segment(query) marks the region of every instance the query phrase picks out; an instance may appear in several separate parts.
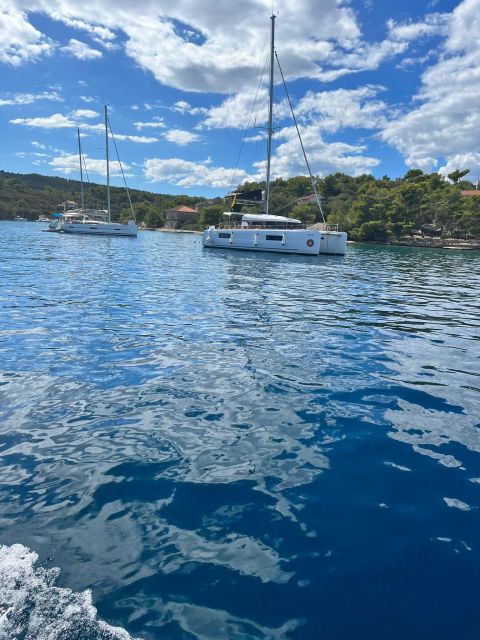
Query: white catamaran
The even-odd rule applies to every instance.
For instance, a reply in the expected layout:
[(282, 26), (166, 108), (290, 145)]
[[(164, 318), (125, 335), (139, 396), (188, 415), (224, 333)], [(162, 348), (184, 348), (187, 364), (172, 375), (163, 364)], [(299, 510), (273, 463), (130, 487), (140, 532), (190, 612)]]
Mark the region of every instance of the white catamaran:
[[(245, 194), (237, 193), (233, 195), (232, 211), (224, 213), (226, 224), (219, 227), (211, 226), (203, 232), (203, 246), (221, 248), (319, 255), (318, 253), (344, 255), (346, 250), (347, 234), (324, 224), (321, 230), (307, 228), (300, 220), (271, 214), (269, 210), (270, 198), (270, 175), (273, 127), (273, 94), (275, 49), (274, 45), (275, 27), (275, 15), (271, 15), (269, 99), (267, 158), (266, 173), (266, 189), (263, 199), (264, 213), (243, 213), (235, 208), (242, 209), (238, 205), (241, 201), (251, 204)], [(317, 193), (315, 183), (305, 152), (296, 120), (292, 108), (292, 113), (317, 203), (323, 215), (320, 199)], [(290, 99), (287, 91), (287, 97), (291, 107)]]
[[(64, 210), (60, 213), (57, 221), (50, 224), (47, 231), (52, 231), (73, 234), (108, 235), (137, 237), (137, 226), (134, 220), (130, 220), (126, 223), (111, 222), (110, 183), (109, 150), (109, 137), (108, 133), (109, 125), (107, 106), (105, 104), (105, 130), (106, 152), (107, 196), (107, 210), (85, 208), (84, 203), (83, 174), (83, 158), (80, 139), (80, 132), (77, 130), (80, 167), (81, 191), (81, 204), (79, 208), (74, 202), (63, 203)], [(125, 183), (132, 216), (135, 217), (128, 189)]]

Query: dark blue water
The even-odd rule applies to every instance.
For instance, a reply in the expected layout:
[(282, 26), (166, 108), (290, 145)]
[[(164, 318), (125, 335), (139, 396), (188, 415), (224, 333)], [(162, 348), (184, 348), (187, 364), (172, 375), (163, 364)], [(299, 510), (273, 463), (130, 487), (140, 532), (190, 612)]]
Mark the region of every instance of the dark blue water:
[(203, 640), (244, 639), (479, 639), (478, 601), (480, 569), (480, 253), (349, 245), (346, 258), (285, 256), (202, 249), (199, 236), (144, 232), (137, 239), (78, 237), (41, 233), (41, 224), (0, 223), (0, 544), (0, 637), (28, 640), (120, 638)]

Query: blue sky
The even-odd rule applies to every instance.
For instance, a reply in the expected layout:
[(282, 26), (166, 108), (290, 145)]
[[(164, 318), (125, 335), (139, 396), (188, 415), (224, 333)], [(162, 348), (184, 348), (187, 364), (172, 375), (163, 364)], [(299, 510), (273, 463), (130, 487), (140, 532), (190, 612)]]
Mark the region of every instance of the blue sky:
[[(103, 105), (107, 103), (129, 186), (164, 193), (213, 196), (225, 194), (231, 184), (264, 179), (265, 161), (266, 88), (261, 84), (253, 113), (252, 108), (267, 54), (272, 0), (176, 0), (147, 0), (140, 5), (128, 0), (4, 0), (0, 8), (0, 170), (77, 178), (76, 127), (80, 127), (90, 180), (102, 183), (105, 176), (105, 153), (102, 129)], [(467, 167), (474, 182), (480, 174), (480, 0), (404, 0), (400, 3), (384, 0), (280, 0), (274, 3), (276, 19), (276, 47), (294, 106), (313, 173), (321, 176), (340, 171), (351, 175), (402, 176), (410, 167), (444, 174)], [(272, 173), (275, 178), (305, 174), (305, 165), (280, 84), (275, 89), (275, 132)], [(237, 159), (250, 112), (251, 120), (236, 170)], [(121, 184), (116, 163), (112, 162), (113, 184)]]

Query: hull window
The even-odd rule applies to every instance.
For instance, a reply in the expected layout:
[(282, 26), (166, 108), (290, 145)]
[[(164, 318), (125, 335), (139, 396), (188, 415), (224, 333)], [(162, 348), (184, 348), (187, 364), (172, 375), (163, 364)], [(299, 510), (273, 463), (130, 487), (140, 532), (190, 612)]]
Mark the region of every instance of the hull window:
[(283, 240), (283, 236), (279, 235), (266, 235), (266, 240), (281, 241)]
[(219, 233), (218, 236), (220, 238), (230, 238), (231, 236), (231, 234), (229, 233)]

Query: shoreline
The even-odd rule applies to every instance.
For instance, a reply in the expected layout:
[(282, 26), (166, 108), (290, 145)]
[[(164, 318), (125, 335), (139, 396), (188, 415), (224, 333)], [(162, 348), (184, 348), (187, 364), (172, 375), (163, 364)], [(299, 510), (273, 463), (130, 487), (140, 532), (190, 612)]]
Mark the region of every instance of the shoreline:
[[(392, 239), (385, 242), (375, 241), (363, 241), (347, 240), (347, 244), (377, 245), (384, 246), (399, 246), (425, 248), (471, 251), (480, 250), (480, 239), (465, 240), (452, 238), (441, 238), (415, 237), (408, 236), (397, 239)], [(175, 229), (161, 227), (161, 228), (146, 227), (141, 230), (170, 233), (189, 234), (201, 235), (203, 231)]]
[(464, 240), (452, 238), (422, 238), (404, 237), (398, 239), (390, 240), (385, 242), (373, 241), (357, 241), (349, 240), (346, 242), (353, 244), (379, 245), (388, 246), (399, 246), (433, 249), (459, 250), (464, 251), (476, 251), (480, 250), (480, 239)]
[(189, 230), (175, 229), (167, 228), (145, 227), (140, 230), (143, 230), (159, 232), (173, 233), (194, 234), (201, 235), (204, 231)]

